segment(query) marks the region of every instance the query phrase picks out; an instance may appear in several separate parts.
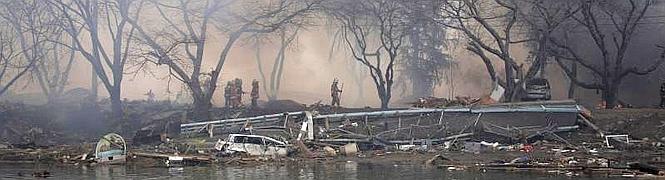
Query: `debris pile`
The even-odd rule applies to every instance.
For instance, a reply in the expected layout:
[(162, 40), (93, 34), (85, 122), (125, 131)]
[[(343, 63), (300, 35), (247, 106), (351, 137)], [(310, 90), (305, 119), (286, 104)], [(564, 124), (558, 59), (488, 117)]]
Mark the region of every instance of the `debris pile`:
[(96, 145), (94, 156), (95, 156), (95, 161), (99, 163), (108, 164), (122, 164), (126, 162), (127, 150), (127, 145), (124, 139), (119, 135), (114, 133), (110, 133), (101, 137), (99, 141)]
[[(607, 112), (594, 112), (593, 117), (590, 111), (570, 101), (560, 102), (536, 102), (452, 107), (437, 109), (431, 108), (388, 110), (377, 111), (357, 109), (346, 113), (321, 113), (326, 107), (319, 104), (307, 107), (308, 111), (283, 112), (257, 116), (244, 115), (198, 122), (187, 122), (184, 113), (177, 111), (162, 111), (157, 108), (158, 113), (150, 113), (150, 118), (141, 118), (141, 128), (135, 131), (129, 143), (122, 142), (115, 138), (103, 136), (100, 141), (105, 149), (94, 151), (93, 145), (65, 147), (29, 145), (22, 147), (0, 142), (0, 160), (50, 161), (74, 164), (92, 164), (126, 157), (127, 163), (146, 163), (150, 166), (180, 166), (206, 163), (231, 164), (247, 164), (267, 162), (348, 159), (378, 160), (396, 158), (423, 163), (449, 170), (536, 170), (542, 172), (573, 176), (589, 173), (611, 176), (661, 177), (663, 172), (662, 152), (665, 148), (665, 138), (661, 138), (662, 133), (654, 131), (643, 134), (637, 130), (626, 129), (614, 131), (610, 129), (647, 126), (652, 129), (658, 129), (660, 112), (646, 115), (642, 112), (620, 118), (607, 116)], [(640, 118), (650, 119), (648, 123), (635, 120)], [(339, 108), (344, 111), (352, 110)]]
[(21, 147), (33, 147), (60, 144), (77, 137), (71, 137), (70, 135), (62, 133), (62, 129), (52, 120), (55, 119), (47, 106), (32, 106), (19, 103), (0, 103), (0, 142), (4, 142), (10, 144)]
[(417, 101), (409, 103), (412, 107), (421, 108), (435, 108), (456, 107), (465, 107), (479, 105), (489, 105), (498, 103), (489, 96), (484, 96), (477, 98), (466, 96), (457, 96), (453, 99), (442, 98), (434, 97), (427, 97), (419, 98)]
[(433, 97), (424, 97), (420, 98), (415, 102), (410, 103), (413, 107), (422, 108), (434, 108), (445, 107), (466, 106), (470, 106), (480, 101), (480, 98), (473, 98), (465, 96), (458, 96), (454, 98), (456, 99), (452, 99)]
[[(575, 176), (585, 169), (590, 169), (616, 175), (624, 175), (628, 172), (638, 176), (642, 172), (629, 166), (622, 157), (621, 152), (633, 149), (658, 151), (649, 147), (651, 142), (628, 139), (619, 140), (593, 123), (591, 114), (588, 110), (569, 101), (500, 104), (483, 106), (436, 109), (416, 109), (360, 112), (336, 114), (321, 114), (305, 112), (297, 112), (242, 118), (220, 120), (195, 124), (183, 124), (183, 133), (192, 134), (211, 132), (218, 134), (239, 133), (246, 134), (259, 134), (284, 140), (289, 156), (313, 158), (355, 157), (359, 158), (378, 157), (396, 153), (434, 153), (439, 157), (427, 162), (433, 165), (455, 170), (466, 169), (500, 170), (521, 169), (535, 169)], [(221, 154), (228, 154), (230, 145), (248, 144), (246, 140), (231, 143), (229, 139), (219, 141), (216, 146)], [(277, 147), (266, 144), (267, 140), (257, 141), (253, 145), (263, 145), (263, 150)], [(461, 159), (446, 158), (445, 154), (462, 157), (468, 154), (474, 156)], [(260, 153), (243, 151), (246, 156), (265, 156)], [(608, 137), (607, 142), (597, 136)], [(607, 146), (608, 142), (614, 146)]]
[[(187, 115), (186, 107), (175, 104), (168, 101), (143, 101), (129, 101), (124, 103), (124, 116), (122, 120), (113, 122), (109, 125), (111, 130), (123, 136), (131, 137), (137, 133), (142, 133), (148, 136), (155, 136), (159, 137), (159, 135), (165, 133), (176, 134), (177, 126), (186, 119)], [(173, 132), (168, 133), (169, 130)]]

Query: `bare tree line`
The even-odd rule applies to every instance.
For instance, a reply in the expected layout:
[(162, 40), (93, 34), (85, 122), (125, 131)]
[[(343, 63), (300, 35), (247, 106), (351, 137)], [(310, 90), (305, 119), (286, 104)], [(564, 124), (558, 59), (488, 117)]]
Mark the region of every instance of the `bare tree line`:
[[(624, 78), (630, 75), (646, 75), (658, 69), (665, 60), (665, 48), (660, 44), (656, 44), (652, 47), (661, 53), (656, 58), (644, 60), (628, 57), (627, 53), (634, 43), (633, 39), (637, 36), (647, 13), (654, 8), (655, 1), (644, 1), (631, 0), (627, 1), (589, 1), (580, 3), (577, 12), (570, 17), (574, 27), (567, 30), (562, 30), (555, 36), (550, 36), (549, 40), (552, 45), (548, 54), (552, 55), (558, 64), (575, 85), (588, 89), (600, 90), (602, 99), (606, 102), (606, 108), (612, 108), (616, 106), (619, 99), (619, 88)], [(599, 58), (581, 56), (582, 49), (571, 42), (575, 42), (575, 37), (585, 36), (593, 42), (592, 48), (599, 52), (595, 57)], [(587, 72), (598, 78), (594, 80), (586, 80), (578, 76), (574, 66), (581, 66)], [(584, 33), (575, 33), (576, 29)], [(570, 68), (567, 64), (573, 64)]]
[[(632, 38), (636, 35), (645, 15), (654, 8), (654, 1), (615, 1), (599, 0), (559, 1), (531, 0), (461, 0), (459, 1), (447, 1), (444, 7), (446, 13), (439, 17), (440, 21), (447, 20), (455, 23), (442, 22), (443, 26), (461, 31), (468, 39), (467, 49), (477, 55), (484, 63), (491, 79), (506, 87), (505, 101), (515, 100), (523, 83), (542, 71), (548, 62), (555, 61), (564, 71), (571, 81), (570, 98), (573, 94), (575, 86), (602, 91), (602, 98), (607, 104), (607, 108), (615, 107), (619, 95), (618, 88), (623, 78), (629, 75), (645, 75), (658, 69), (665, 60), (662, 55), (652, 60), (632, 60), (635, 66), (631, 66), (630, 58), (626, 54), (632, 42)], [(530, 59), (517, 60), (512, 53), (513, 48), (522, 44), (530, 48)], [(578, 77), (578, 66), (582, 68), (579, 73), (591, 73), (600, 80), (590, 82)], [(493, 61), (498, 59), (504, 64), (502, 77), (497, 74)], [(598, 51), (600, 55), (583, 56), (580, 52), (589, 50)], [(586, 38), (595, 46), (589, 47), (576, 46)], [(651, 61), (644, 67), (639, 67), (637, 61)], [(659, 44), (653, 48), (660, 48)]]
[[(194, 101), (194, 119), (205, 119), (209, 117), (209, 111), (212, 106), (211, 100), (216, 89), (216, 84), (229, 53), (235, 43), (245, 34), (258, 33), (270, 33), (289, 25), (295, 25), (303, 21), (301, 18), (306, 18), (308, 13), (314, 9), (318, 1), (306, 1), (284, 0), (276, 2), (266, 1), (267, 3), (239, 1), (187, 1), (183, 0), (172, 4), (167, 4), (162, 1), (150, 1), (159, 11), (167, 26), (163, 29), (171, 32), (151, 32), (142, 26), (139, 21), (129, 18), (129, 22), (136, 28), (140, 35), (140, 39), (151, 48), (148, 58), (159, 65), (168, 65), (174, 77), (188, 86), (191, 91)], [(208, 34), (212, 31), (208, 28), (215, 28), (228, 34), (225, 45), (220, 53), (215, 68), (210, 72), (202, 72), (202, 63)], [(201, 76), (204, 73), (209, 74), (211, 83), (201, 83)], [(179, 14), (178, 21), (174, 20), (173, 14)]]
[[(229, 54), (238, 41), (263, 38), (278, 40), (279, 48), (269, 67), (271, 75), (265, 75), (259, 40), (256, 46), (256, 60), (261, 67), (259, 73), (269, 100), (277, 100), (288, 47), (297, 42), (298, 32), (306, 30), (309, 26), (326, 21), (339, 32), (334, 41), (349, 51), (349, 59), (362, 64), (376, 89), (382, 108), (389, 108), (398, 75), (407, 76), (414, 83), (413, 92), (420, 88), (416, 83), (426, 84), (421, 88), (432, 88), (442, 80), (444, 66), (452, 63), (444, 48), (450, 32), (457, 32), (463, 35), (466, 49), (474, 54), (484, 65), (489, 78), (506, 89), (504, 101), (518, 100), (525, 81), (542, 74), (548, 64), (557, 64), (571, 80), (570, 96), (576, 87), (601, 90), (608, 107), (614, 107), (620, 95), (619, 87), (625, 77), (632, 75), (644, 75), (657, 70), (665, 60), (665, 48), (653, 45), (661, 54), (654, 60), (633, 60), (627, 55), (645, 17), (656, 5), (651, 1), (574, 0), (570, 1), (525, 0), (422, 0), (411, 2), (395, 0), (261, 0), (251, 1), (229, 0), (49, 0), (2, 1), (1, 23), (7, 24), (0, 29), (0, 96), (23, 77), (36, 82), (50, 101), (56, 101), (63, 93), (70, 75), (73, 62), (79, 57), (93, 67), (94, 73), (110, 96), (113, 118), (122, 119), (122, 84), (128, 62), (168, 68), (169, 75), (186, 86), (193, 99), (193, 119), (209, 119), (212, 100)], [(514, 50), (526, 47), (529, 51), (529, 58), (518, 59)], [(219, 51), (206, 51), (212, 41), (223, 44)], [(580, 39), (591, 43), (591, 47), (579, 47)], [(630, 61), (649, 61), (648, 65), (641, 67)], [(205, 59), (213, 59), (212, 68), (204, 66)], [(430, 89), (415, 94), (422, 96), (432, 94)], [(398, 72), (409, 68), (418, 73)], [(589, 48), (598, 55), (588, 55)], [(504, 66), (495, 67), (498, 62)]]
[[(2, 55), (3, 69), (0, 73), (0, 77), (5, 78), (7, 75), (12, 76), (0, 91), (0, 95), (7, 91), (8, 87), (14, 84), (21, 76), (30, 75), (31, 79), (37, 81), (42, 91), (48, 98), (48, 102), (51, 102), (58, 98), (64, 91), (68, 76), (73, 60), (73, 53), (61, 47), (55, 40), (61, 40), (63, 33), (62, 28), (56, 25), (58, 20), (51, 15), (42, 3), (22, 1), (10, 1), (8, 2), (3, 2), (2, 7), (6, 13), (1, 15), (3, 21), (5, 25), (2, 30)], [(14, 74), (10, 70), (15, 70)]]
[[(402, 49), (394, 54), (405, 52), (404, 57), (396, 57), (406, 62), (403, 66), (413, 63), (419, 58), (409, 58), (410, 50), (433, 42), (404, 41), (406, 33), (413, 37), (413, 29), (426, 29), (425, 25), (406, 25), (414, 17), (425, 22), (436, 22), (439, 28), (461, 33), (467, 43), (466, 49), (476, 55), (483, 63), (490, 79), (505, 88), (503, 100), (508, 102), (518, 100), (523, 95), (525, 82), (538, 76), (545, 77), (544, 70), (548, 64), (557, 64), (570, 80), (569, 97), (574, 97), (574, 91), (576, 87), (599, 90), (607, 108), (614, 108), (619, 98), (619, 86), (625, 77), (631, 75), (646, 75), (658, 69), (665, 60), (665, 49), (655, 43), (652, 47), (661, 53), (653, 60), (637, 60), (626, 57), (634, 38), (643, 26), (644, 17), (658, 5), (656, 1), (642, 1), (634, 0), (622, 1), (600, 0), (549, 1), (545, 0), (453, 0), (404, 2), (387, 0), (381, 0), (360, 2), (339, 0), (333, 1), (329, 11), (332, 18), (337, 19), (343, 32), (342, 39), (352, 43), (348, 47), (355, 58), (367, 66), (378, 90), (378, 94), (384, 108), (390, 99), (394, 73), (391, 60), (383, 70), (371, 63), (380, 63), (382, 56), (378, 49), (367, 48), (373, 46), (385, 48), (387, 53), (382, 54), (391, 59), (391, 48)], [(420, 9), (433, 8), (433, 13), (424, 13), (412, 10), (413, 4), (430, 4)], [(530, 55), (525, 59), (518, 59), (515, 49), (528, 49)], [(435, 63), (445, 62), (445, 55), (433, 59)], [(587, 80), (579, 74), (591, 74), (595, 80)], [(594, 46), (589, 47), (575, 46), (586, 41)], [(584, 55), (579, 53), (590, 50), (600, 54)], [(444, 42), (450, 36), (431, 37)], [(390, 14), (374, 13), (373, 8)], [(504, 66), (499, 69), (495, 66), (498, 61)], [(428, 78), (434, 77), (438, 74), (429, 74)], [(417, 79), (426, 79), (412, 75)], [(397, 35), (389, 37), (385, 35)]]
[[(28, 72), (33, 72), (46, 91), (54, 84), (67, 84), (61, 80), (67, 77), (73, 54), (69, 53), (71, 58), (61, 57), (62, 53), (46, 53), (46, 48), (60, 51), (65, 47), (81, 56), (92, 66), (97, 77), (110, 96), (113, 118), (117, 119), (122, 118), (121, 86), (127, 62), (131, 60), (152, 62), (157, 65), (167, 66), (172, 76), (188, 86), (194, 100), (194, 119), (208, 119), (212, 96), (217, 88), (215, 83), (201, 83), (201, 75), (208, 75), (211, 82), (217, 81), (230, 50), (237, 40), (248, 34), (271, 33), (287, 26), (297, 25), (304, 22), (320, 2), (316, 0), (308, 1), (284, 0), (248, 1), (224, 0), (191, 1), (183, 0), (157, 1), (149, 0), (56, 0), (40, 1), (26, 0), (21, 1), (4, 2), (5, 11), (3, 20), (13, 26), (3, 29), (2, 57), (4, 70), (2, 71), (2, 93)], [(212, 72), (203, 72), (202, 67), (207, 39), (212, 35), (215, 41), (226, 41)], [(24, 6), (27, 11), (19, 15), (10, 10)], [(59, 67), (47, 71), (42, 64), (58, 64)], [(145, 9), (157, 11), (157, 15), (143, 13)], [(20, 42), (14, 42), (15, 37), (31, 36), (25, 39), (18, 38)], [(59, 74), (53, 78), (46, 73)], [(63, 71), (60, 64), (67, 64)], [(39, 28), (54, 28), (43, 31)], [(144, 20), (145, 16), (151, 16), (149, 20)], [(50, 19), (50, 23), (42, 22)], [(162, 23), (154, 24), (155, 20)], [(213, 53), (205, 56), (215, 56)], [(57, 88), (58, 93), (63, 88)], [(61, 63), (55, 61), (67, 61)]]
[(273, 101), (278, 99), (278, 95), (281, 85), (282, 76), (284, 71), (284, 66), (286, 59), (286, 54), (289, 47), (293, 47), (301, 27), (297, 27), (292, 30), (280, 30), (276, 33), (279, 39), (278, 50), (277, 55), (276, 53), (270, 72), (270, 74), (267, 78), (263, 65), (263, 61), (261, 57), (262, 52), (261, 48), (261, 44), (266, 42), (262, 41), (262, 36), (255, 36), (256, 40), (255, 44), (256, 48), (255, 52), (256, 62), (258, 66), (259, 76), (263, 85), (264, 91), (269, 101)]

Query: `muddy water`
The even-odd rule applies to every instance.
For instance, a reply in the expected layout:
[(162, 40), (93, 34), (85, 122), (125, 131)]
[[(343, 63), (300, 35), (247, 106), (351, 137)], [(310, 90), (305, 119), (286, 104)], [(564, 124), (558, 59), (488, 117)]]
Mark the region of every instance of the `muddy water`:
[[(512, 179), (570, 179), (566, 176), (550, 174), (490, 172), (464, 171), (452, 171), (415, 165), (403, 165), (395, 164), (389, 165), (381, 164), (361, 163), (351, 161), (316, 163), (284, 165), (263, 165), (247, 167), (228, 167), (212, 166), (178, 167), (169, 168), (161, 167), (150, 168), (127, 166), (100, 166), (87, 168), (75, 166), (55, 166), (28, 164), (0, 164), (0, 179), (33, 179), (32, 172), (48, 170), (52, 175), (51, 179), (263, 179), (280, 180), (303, 179), (307, 180), (314, 179), (346, 179), (350, 180), (363, 179), (375, 180), (398, 179), (411, 179), (415, 180), (434, 179), (501, 179), (505, 180)], [(575, 177), (575, 179), (608, 179), (605, 177)]]

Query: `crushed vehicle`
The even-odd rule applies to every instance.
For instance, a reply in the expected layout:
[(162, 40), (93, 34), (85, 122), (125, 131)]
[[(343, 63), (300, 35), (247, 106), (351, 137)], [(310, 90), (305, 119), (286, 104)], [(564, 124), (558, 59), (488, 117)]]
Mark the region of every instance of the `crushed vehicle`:
[(229, 134), (226, 140), (219, 140), (215, 145), (215, 149), (227, 155), (230, 155), (240, 153), (244, 153), (251, 156), (286, 156), (288, 153), (288, 144), (284, 142), (269, 137), (257, 135), (233, 134)]
[(526, 101), (545, 100), (550, 100), (551, 98), (551, 88), (549, 83), (547, 79), (541, 78), (532, 78), (534, 79), (529, 79), (525, 84), (525, 94), (522, 98), (522, 100)]
[(119, 135), (114, 133), (110, 133), (101, 137), (99, 141), (96, 146), (95, 153), (95, 159), (98, 163), (109, 164), (122, 164), (126, 162), (127, 146), (125, 140)]

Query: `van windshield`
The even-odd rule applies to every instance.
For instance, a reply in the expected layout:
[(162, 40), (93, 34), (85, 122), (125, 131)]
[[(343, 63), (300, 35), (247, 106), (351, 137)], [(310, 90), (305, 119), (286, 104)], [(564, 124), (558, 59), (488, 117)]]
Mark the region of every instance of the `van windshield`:
[(542, 86), (546, 86), (548, 83), (549, 82), (545, 79), (540, 79), (540, 78), (538, 79), (532, 79), (527, 82), (527, 85), (533, 85)]
[(263, 145), (264, 143), (262, 138), (258, 137), (253, 137), (241, 136), (237, 136), (235, 137), (234, 138), (234, 143), (243, 143), (256, 144)]

